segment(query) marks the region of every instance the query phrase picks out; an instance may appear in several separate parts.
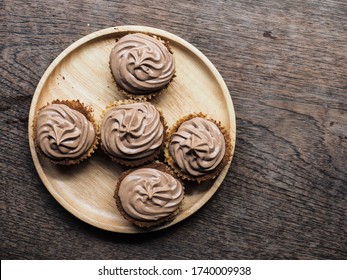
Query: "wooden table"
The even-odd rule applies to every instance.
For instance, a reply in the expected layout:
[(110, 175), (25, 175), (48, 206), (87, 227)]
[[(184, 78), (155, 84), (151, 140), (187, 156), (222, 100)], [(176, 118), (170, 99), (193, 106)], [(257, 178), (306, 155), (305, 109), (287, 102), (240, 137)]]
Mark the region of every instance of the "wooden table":
[[(1, 35), (0, 115), (1, 227), (0, 259), (347, 259), (347, 253), (347, 59), (347, 6), (344, 0), (253, 1), (249, 0), (231, 1), (153, 1), (148, 4), (143, 1), (36, 1), (5, 0), (0, 3)], [(144, 235), (130, 235), (108, 232), (93, 227), (81, 221), (65, 210), (49, 193), (36, 173), (28, 146), (28, 115), (32, 96), (43, 73), (56, 56), (77, 39), (100, 29), (122, 25), (142, 25), (163, 29), (181, 37), (199, 49), (211, 60), (223, 77), (229, 89), (235, 108), (237, 120), (237, 142), (233, 162), (224, 182), (209, 202), (191, 217), (168, 229)]]

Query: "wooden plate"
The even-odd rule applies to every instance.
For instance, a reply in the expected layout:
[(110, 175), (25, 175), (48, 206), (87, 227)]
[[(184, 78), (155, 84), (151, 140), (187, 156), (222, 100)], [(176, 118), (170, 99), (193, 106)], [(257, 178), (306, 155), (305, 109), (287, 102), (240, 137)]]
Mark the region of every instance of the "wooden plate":
[[(194, 112), (203, 112), (222, 122), (224, 126), (230, 130), (232, 143), (234, 148), (236, 130), (234, 109), (230, 95), (224, 81), (212, 63), (196, 48), (176, 35), (157, 29), (140, 26), (123, 26), (101, 30), (86, 36), (74, 43), (62, 52), (50, 65), (39, 82), (32, 101), (29, 116), (29, 141), (32, 157), (39, 176), (53, 197), (67, 210), (80, 219), (92, 225), (105, 230), (126, 233), (135, 233), (144, 231), (129, 224), (117, 211), (113, 197), (114, 188), (119, 176), (125, 169), (110, 161), (100, 149), (89, 159), (76, 166), (54, 166), (45, 159), (37, 154), (34, 147), (32, 126), (35, 115), (39, 108), (55, 99), (78, 99), (87, 105), (91, 105), (94, 109), (95, 118), (99, 123), (102, 110), (110, 103), (115, 100), (124, 99), (124, 95), (117, 89), (109, 69), (109, 55), (116, 38), (123, 36), (129, 32), (144, 32), (154, 34), (170, 42), (176, 63), (176, 78), (170, 85), (165, 93), (152, 99), (151, 102), (162, 110), (169, 126), (182, 116)], [(187, 184), (183, 208), (177, 217), (170, 223), (160, 228), (168, 227), (190, 216), (206, 203), (220, 186), (229, 168), (230, 162), (216, 179), (199, 185), (195, 184)]]

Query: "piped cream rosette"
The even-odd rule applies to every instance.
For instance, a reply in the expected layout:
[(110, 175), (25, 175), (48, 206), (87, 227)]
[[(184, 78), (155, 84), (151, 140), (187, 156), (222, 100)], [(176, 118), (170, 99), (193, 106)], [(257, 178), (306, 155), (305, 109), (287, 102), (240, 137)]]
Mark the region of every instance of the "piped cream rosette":
[(227, 164), (231, 157), (231, 142), (229, 134), (222, 124), (202, 113), (188, 115), (183, 117), (176, 122), (170, 130), (165, 150), (165, 155), (166, 161), (179, 176), (184, 179), (191, 180), (199, 182), (215, 178)]
[(150, 103), (131, 100), (121, 100), (113, 103), (106, 107), (101, 117), (100, 134), (101, 146), (104, 151), (113, 161), (126, 166), (137, 166), (155, 160), (163, 149), (167, 136), (167, 126), (162, 113)]
[(138, 226), (144, 228), (158, 226), (170, 221), (177, 215), (181, 208), (184, 197), (184, 187), (181, 181), (177, 179), (173, 172), (164, 164), (159, 162), (155, 162), (150, 164), (126, 171), (120, 177), (116, 187), (114, 197), (119, 211), (125, 219)]
[(34, 141), (37, 151), (43, 155), (55, 164), (65, 165), (78, 164), (92, 154), (97, 147), (98, 141), (97, 127), (92, 112), (92, 108), (86, 106), (78, 100), (55, 100), (50, 104), (48, 104), (39, 110), (34, 120)]
[(175, 65), (174, 58), (169, 47), (168, 42), (164, 42), (159, 38), (153, 35), (149, 35), (141, 33), (136, 33), (132, 34), (128, 34), (118, 40), (111, 52), (109, 65), (116, 83), (120, 89), (128, 98), (136, 100), (147, 100), (162, 93), (174, 77), (175, 73)]

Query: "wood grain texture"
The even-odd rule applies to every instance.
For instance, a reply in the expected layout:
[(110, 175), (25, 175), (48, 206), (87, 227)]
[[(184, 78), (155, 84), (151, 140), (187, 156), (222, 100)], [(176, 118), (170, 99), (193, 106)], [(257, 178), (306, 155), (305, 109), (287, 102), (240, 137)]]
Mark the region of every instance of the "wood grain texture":
[[(0, 3), (1, 28), (0, 33), (1, 55), (0, 95), (1, 209), (1, 259), (235, 259), (347, 259), (347, 172), (347, 6), (344, 0), (253, 1), (249, 0), (231, 1), (153, 1), (149, 5), (144, 1), (37, 1), (4, 1)], [(35, 171), (28, 147), (27, 126), (29, 107), (35, 89), (43, 73), (56, 56), (74, 41), (92, 32), (111, 26), (135, 24), (160, 28), (180, 36), (201, 50), (212, 62), (223, 76), (233, 99), (237, 120), (237, 138), (235, 154), (231, 168), (219, 190), (205, 206), (188, 219), (166, 230), (145, 235), (129, 236), (101, 231), (82, 222), (63, 209), (47, 191)]]

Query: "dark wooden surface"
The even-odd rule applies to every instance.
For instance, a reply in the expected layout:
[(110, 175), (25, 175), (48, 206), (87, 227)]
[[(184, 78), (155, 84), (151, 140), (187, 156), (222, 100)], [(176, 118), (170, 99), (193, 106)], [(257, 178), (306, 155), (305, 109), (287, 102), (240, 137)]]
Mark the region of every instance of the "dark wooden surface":
[[(347, 259), (347, 170), (347, 4), (345, 0), (300, 0), (284, 1), (246, 0), (232, 1), (220, 0), (198, 1), (94, 1), (34, 1), (2, 0), (0, 4), (0, 34), (1, 46), (0, 69), (0, 105), (1, 237), (1, 259)], [(202, 209), (186, 220), (166, 230), (149, 234), (132, 236), (106, 232), (85, 224), (63, 209), (48, 192), (38, 177), (31, 158), (27, 140), (28, 115), (31, 99), (41, 76), (55, 57), (74, 41), (94, 31), (116, 25), (144, 25), (163, 29), (176, 34), (196, 46), (211, 60), (223, 77), (231, 93), (237, 116), (237, 143), (233, 163), (221, 188)]]

